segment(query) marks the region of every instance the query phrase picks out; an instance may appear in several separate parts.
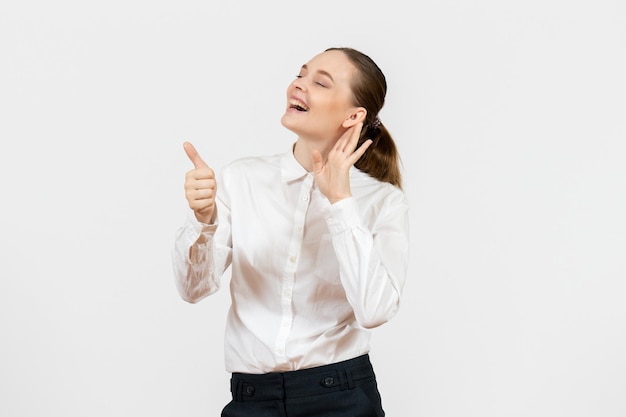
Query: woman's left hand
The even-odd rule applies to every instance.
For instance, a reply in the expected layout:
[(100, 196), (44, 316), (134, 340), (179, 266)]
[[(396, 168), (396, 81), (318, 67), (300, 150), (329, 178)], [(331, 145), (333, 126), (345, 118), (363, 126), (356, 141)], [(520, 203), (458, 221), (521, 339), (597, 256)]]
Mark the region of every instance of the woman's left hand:
[(349, 175), (349, 170), (364, 153), (371, 144), (372, 140), (367, 140), (357, 149), (356, 149), (363, 124), (361, 123), (349, 128), (337, 141), (329, 153), (326, 161), (323, 161), (323, 157), (318, 150), (314, 150), (312, 155), (313, 165), (313, 170), (315, 181), (319, 189), (329, 200), (331, 204), (336, 202), (345, 198), (351, 197), (351, 193)]

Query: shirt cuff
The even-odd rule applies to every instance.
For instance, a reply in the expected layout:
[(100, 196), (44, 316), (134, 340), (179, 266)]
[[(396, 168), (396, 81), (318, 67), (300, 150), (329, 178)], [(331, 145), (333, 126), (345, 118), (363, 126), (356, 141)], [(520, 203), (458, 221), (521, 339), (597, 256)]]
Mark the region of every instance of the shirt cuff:
[(216, 230), (218, 226), (218, 220), (211, 224), (202, 223), (198, 221), (192, 211), (187, 214), (186, 224), (189, 235), (193, 238), (190, 240), (194, 243), (201, 234), (209, 234), (210, 236), (214, 235)]
[(328, 211), (325, 217), (329, 230), (332, 235), (336, 235), (348, 230), (352, 229), (361, 225), (361, 217), (355, 197), (349, 197), (332, 204), (328, 209)]

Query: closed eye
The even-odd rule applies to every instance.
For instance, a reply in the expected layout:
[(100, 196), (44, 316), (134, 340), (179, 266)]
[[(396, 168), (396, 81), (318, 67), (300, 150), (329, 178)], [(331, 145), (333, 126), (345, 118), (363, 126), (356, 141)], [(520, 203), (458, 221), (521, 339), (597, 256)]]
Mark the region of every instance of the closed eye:
[[(327, 88), (329, 87), (325, 84), (319, 81), (314, 81), (315, 84), (325, 88)], [(300, 79), (304, 76), (299, 74), (295, 76), (296, 79)]]

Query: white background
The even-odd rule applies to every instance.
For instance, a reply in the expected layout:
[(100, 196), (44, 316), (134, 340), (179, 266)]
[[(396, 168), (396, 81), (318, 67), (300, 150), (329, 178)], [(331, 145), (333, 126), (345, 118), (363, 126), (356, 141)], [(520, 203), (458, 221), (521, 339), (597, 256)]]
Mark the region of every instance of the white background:
[(0, 416), (18, 416), (216, 416), (229, 398), (228, 377), (223, 367), (222, 335), (228, 300), (227, 290), (192, 306), (178, 298), (172, 282), (170, 255), (174, 234), (187, 210), (182, 188), (184, 174), (191, 166), (182, 149), (184, 139), (194, 142), (204, 159), (217, 169), (236, 157), (285, 151), (295, 138), (278, 122), (285, 106), (285, 90), (302, 63), (329, 46), (351, 46), (370, 54), (388, 76), (389, 92), (381, 118), (395, 137), (402, 156), (411, 213), (411, 263), (401, 311), (392, 321), (374, 331), (372, 353), (388, 417), (569, 417), (626, 415), (626, 141), (626, 5), (622, 0), (460, 1), (234, 1), (230, 2), (119, 0), (96, 2), (60, 0), (2, 2), (0, 14)]

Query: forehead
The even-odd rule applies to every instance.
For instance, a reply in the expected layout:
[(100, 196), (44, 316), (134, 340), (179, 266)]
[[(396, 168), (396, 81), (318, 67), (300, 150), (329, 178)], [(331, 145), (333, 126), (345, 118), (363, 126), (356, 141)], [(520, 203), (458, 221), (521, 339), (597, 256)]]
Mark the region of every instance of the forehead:
[(306, 65), (309, 70), (314, 72), (319, 71), (326, 71), (337, 81), (343, 79), (349, 81), (356, 71), (356, 67), (342, 51), (332, 50), (330, 51), (326, 51), (319, 54), (312, 58)]

